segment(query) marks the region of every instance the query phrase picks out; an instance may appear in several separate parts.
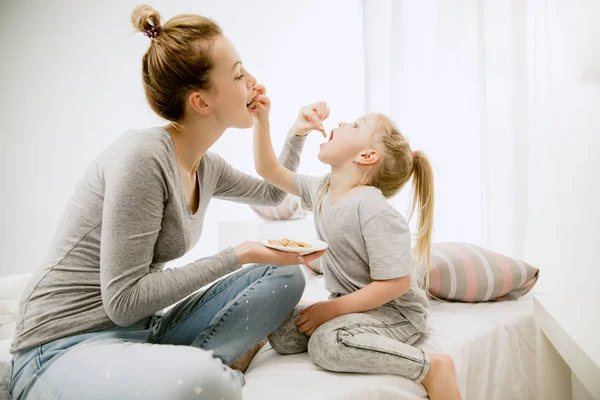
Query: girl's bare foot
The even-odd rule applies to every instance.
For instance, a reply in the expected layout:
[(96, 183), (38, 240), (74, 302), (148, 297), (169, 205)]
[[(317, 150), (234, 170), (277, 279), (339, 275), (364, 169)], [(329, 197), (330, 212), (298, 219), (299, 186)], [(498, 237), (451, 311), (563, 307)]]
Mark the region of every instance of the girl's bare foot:
[(425, 377), (421, 382), (425, 387), (431, 400), (460, 400), (461, 397), (456, 380), (456, 375), (453, 361), (450, 356), (443, 354), (430, 354), (430, 367), (428, 372)]
[(241, 371), (243, 373), (245, 373), (251, 361), (254, 356), (263, 345), (268, 341), (265, 339), (251, 348), (247, 351), (236, 361), (230, 365), (230, 368)]

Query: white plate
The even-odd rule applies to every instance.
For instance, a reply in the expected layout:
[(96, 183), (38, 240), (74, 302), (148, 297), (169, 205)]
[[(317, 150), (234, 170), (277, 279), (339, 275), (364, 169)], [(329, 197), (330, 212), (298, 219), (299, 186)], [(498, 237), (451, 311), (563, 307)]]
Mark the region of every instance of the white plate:
[[(298, 240), (310, 244), (313, 248), (293, 248), (274, 245), (270, 244), (267, 240), (280, 240), (283, 238), (276, 238), (268, 237), (266, 238), (261, 238), (259, 241), (261, 244), (267, 247), (281, 251), (288, 252), (298, 253), (301, 255), (305, 255), (313, 253), (319, 251), (324, 250), (328, 248), (328, 244), (322, 241), (316, 239), (312, 240)], [(296, 240), (295, 238), (291, 240)]]

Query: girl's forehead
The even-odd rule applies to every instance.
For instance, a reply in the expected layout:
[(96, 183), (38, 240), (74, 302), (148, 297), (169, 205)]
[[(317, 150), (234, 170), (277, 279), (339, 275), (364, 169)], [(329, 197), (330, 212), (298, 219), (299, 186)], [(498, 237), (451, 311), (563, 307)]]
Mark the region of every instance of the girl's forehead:
[(377, 124), (378, 119), (376, 114), (367, 114), (357, 118), (356, 122), (360, 124), (361, 123), (366, 126), (370, 128), (375, 128)]

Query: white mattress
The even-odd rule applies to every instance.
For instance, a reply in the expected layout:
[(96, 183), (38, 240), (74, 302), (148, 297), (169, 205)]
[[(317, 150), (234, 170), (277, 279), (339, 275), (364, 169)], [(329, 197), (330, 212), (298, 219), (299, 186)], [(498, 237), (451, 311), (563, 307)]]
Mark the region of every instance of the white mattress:
[[(529, 295), (511, 302), (469, 304), (433, 302), (429, 322), (430, 334), (418, 342), (417, 346), (429, 352), (443, 352), (452, 356), (455, 362), (460, 389), (464, 399), (502, 400), (507, 399), (533, 399), (535, 387), (535, 332), (532, 314), (532, 297)], [(246, 374), (246, 384), (244, 388), (244, 400), (287, 400), (326, 399), (330, 400), (407, 399), (427, 399), (426, 393), (422, 385), (401, 377), (389, 375), (370, 375), (333, 373), (325, 371), (313, 364), (306, 353), (288, 356), (280, 356), (267, 344), (257, 353)], [(7, 387), (10, 367), (10, 358), (8, 351), (10, 340), (4, 334), (0, 341), (0, 400), (8, 399)], [(307, 274), (307, 287), (302, 300), (313, 302), (326, 299), (327, 293), (322, 284), (322, 279), (305, 270)]]
[[(427, 352), (443, 352), (452, 356), (456, 366), (459, 386), (464, 399), (504, 400), (509, 399), (533, 399), (535, 395), (535, 327), (532, 315), (532, 295), (528, 295), (517, 300), (497, 303), (481, 303), (473, 304), (432, 302), (429, 323), (430, 333), (415, 344)], [(255, 356), (246, 374), (246, 384), (244, 388), (244, 399), (253, 400), (356, 399), (427, 399), (426, 393), (422, 385), (402, 377), (390, 375), (346, 374), (328, 372), (313, 364), (306, 353), (287, 356), (278, 355), (267, 343)], [(309, 276), (304, 300), (317, 301), (327, 296), (320, 277)]]

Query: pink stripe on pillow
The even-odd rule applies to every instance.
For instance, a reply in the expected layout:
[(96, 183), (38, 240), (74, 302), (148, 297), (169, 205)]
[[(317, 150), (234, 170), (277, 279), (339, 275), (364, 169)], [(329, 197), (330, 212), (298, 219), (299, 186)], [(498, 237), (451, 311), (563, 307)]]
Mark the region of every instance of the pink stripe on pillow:
[(290, 200), (293, 197), (287, 196), (280, 208), (279, 206), (278, 208), (279, 214), (280, 219), (288, 220), (291, 216), (292, 215), (288, 212), (290, 205)]
[(507, 294), (511, 290), (512, 286), (512, 278), (511, 269), (507, 258), (497, 253), (493, 252), (492, 253), (501, 270), (502, 278), (502, 286), (497, 296), (503, 296)]
[(280, 206), (277, 206), (270, 209), (270, 210), (272, 213), (272, 219), (277, 220), (281, 220), (280, 213), (281, 209)]
[(273, 219), (273, 213), (271, 209), (267, 208), (266, 208), (262, 210), (261, 210), (268, 219)]
[(430, 274), (430, 283), (429, 290), (432, 295), (437, 296), (440, 290), (441, 281), (440, 278), (440, 272), (437, 266), (432, 265), (431, 267)]
[(466, 277), (466, 291), (463, 300), (465, 302), (471, 302), (475, 299), (477, 292), (478, 281), (477, 280), (477, 275), (472, 261), (466, 252), (464, 247), (456, 245), (451, 245), (452, 249), (455, 253), (461, 260), (463, 264)]
[[(487, 281), (487, 285), (484, 285), (483, 288), (487, 286), (487, 290), (485, 292), (485, 296), (483, 300), (488, 301), (492, 296), (495, 287), (493, 274), (491, 266), (487, 260), (479, 250), (476, 246), (469, 245), (464, 243), (463, 246), (468, 248), (479, 259), (480, 263), (479, 265), (483, 266), (483, 269), (485, 273)], [(479, 284), (483, 284), (483, 282), (479, 282)]]
[(271, 207), (267, 206), (250, 206), (253, 211), (266, 220), (286, 220), (304, 217), (305, 214), (302, 208), (300, 199), (296, 196), (288, 195), (280, 205)]

